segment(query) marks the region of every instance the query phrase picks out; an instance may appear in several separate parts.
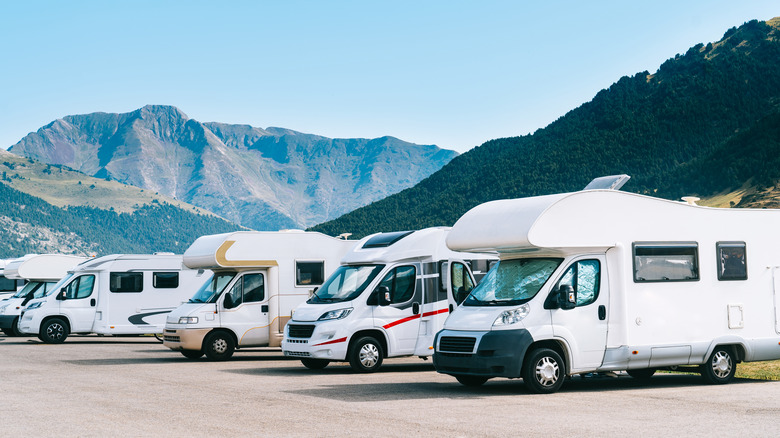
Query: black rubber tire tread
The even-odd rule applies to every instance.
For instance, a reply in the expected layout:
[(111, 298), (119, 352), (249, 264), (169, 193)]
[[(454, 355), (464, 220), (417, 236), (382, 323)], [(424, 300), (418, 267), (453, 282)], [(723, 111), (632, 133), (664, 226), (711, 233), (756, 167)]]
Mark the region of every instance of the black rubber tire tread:
[[(560, 355), (554, 350), (547, 348), (539, 348), (529, 352), (525, 359), (521, 373), (525, 384), (532, 393), (543, 394), (549, 394), (558, 391), (562, 386), (566, 378), (565, 371), (565, 365)], [(543, 363), (554, 366), (556, 369), (553, 380), (549, 383), (540, 381), (537, 376), (537, 367)]]
[(301, 358), (301, 362), (306, 368), (314, 370), (320, 370), (326, 368), (330, 362), (330, 361), (324, 359), (308, 358)]
[(626, 370), (627, 374), (633, 378), (639, 380), (646, 381), (650, 379), (655, 373), (657, 369), (651, 368), (643, 368), (641, 369), (634, 369)]
[[(348, 355), (350, 365), (354, 371), (362, 373), (369, 373), (377, 371), (380, 367), (383, 361), (384, 355), (384, 351), (380, 342), (373, 337), (369, 336), (364, 336), (356, 341), (353, 345)], [(372, 346), (376, 353), (372, 364), (366, 366), (365, 362), (361, 362), (361, 351), (366, 346)]]
[(201, 350), (180, 350), (181, 354), (185, 357), (189, 359), (197, 359), (203, 356), (204, 352)]
[(221, 361), (230, 359), (235, 351), (235, 342), (230, 334), (223, 331), (215, 331), (207, 335), (204, 340), (203, 346), (203, 350), (207, 358), (213, 361)]
[(477, 387), (481, 386), (488, 381), (487, 377), (467, 375), (456, 375), (455, 377), (459, 383), (465, 386), (473, 387)]
[(39, 337), (42, 341), (48, 344), (62, 344), (69, 335), (69, 328), (66, 322), (60, 318), (52, 318), (47, 320), (41, 325)]
[[(707, 383), (714, 384), (725, 384), (732, 381), (736, 373), (737, 364), (733, 349), (729, 347), (717, 346), (706, 362), (700, 366), (700, 373)], [(715, 361), (725, 363), (729, 366), (728, 371), (725, 375), (716, 373), (713, 364)]]

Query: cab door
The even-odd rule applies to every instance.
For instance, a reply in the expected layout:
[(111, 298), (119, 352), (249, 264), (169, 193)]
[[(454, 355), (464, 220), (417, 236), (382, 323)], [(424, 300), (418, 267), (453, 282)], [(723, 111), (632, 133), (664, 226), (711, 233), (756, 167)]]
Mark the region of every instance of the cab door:
[(269, 329), (270, 321), (269, 317), (268, 298), (266, 292), (266, 277), (265, 272), (247, 272), (236, 278), (230, 288), (220, 299), (220, 321), (222, 326), (233, 330), (237, 337), (239, 346), (260, 346), (267, 345), (269, 341)]
[(568, 341), (571, 350), (574, 369), (596, 369), (602, 364), (606, 348), (608, 320), (609, 290), (606, 272), (606, 261), (604, 255), (583, 256), (572, 261), (552, 289), (554, 293), (563, 286), (570, 286), (574, 292), (575, 306), (570, 309), (551, 309), (551, 315), (554, 335)]
[(388, 356), (409, 355), (414, 354), (417, 341), (420, 322), (423, 289), (420, 263), (397, 265), (390, 269), (378, 285), (376, 291), (385, 286), (389, 292), (389, 303), (385, 305), (377, 305), (373, 307), (373, 318), (375, 327), (381, 327), (385, 332), (388, 338)]
[(79, 276), (72, 279), (59, 293), (61, 294), (64, 290), (64, 300), (63, 295), (58, 295), (58, 299), (60, 304), (60, 312), (68, 318), (71, 327), (70, 328), (71, 333), (84, 333), (91, 332), (93, 327), (97, 306), (97, 300), (98, 294), (94, 292), (96, 279), (95, 275), (88, 274)]

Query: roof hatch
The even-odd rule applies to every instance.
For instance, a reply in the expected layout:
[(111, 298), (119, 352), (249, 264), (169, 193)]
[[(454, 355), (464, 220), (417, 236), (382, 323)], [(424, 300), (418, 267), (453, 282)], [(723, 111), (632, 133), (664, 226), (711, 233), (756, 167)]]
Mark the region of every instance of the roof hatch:
[(368, 239), (362, 248), (366, 249), (369, 248), (378, 248), (389, 247), (403, 238), (413, 233), (415, 231), (402, 231), (400, 232), (395, 232), (381, 233), (375, 236)]

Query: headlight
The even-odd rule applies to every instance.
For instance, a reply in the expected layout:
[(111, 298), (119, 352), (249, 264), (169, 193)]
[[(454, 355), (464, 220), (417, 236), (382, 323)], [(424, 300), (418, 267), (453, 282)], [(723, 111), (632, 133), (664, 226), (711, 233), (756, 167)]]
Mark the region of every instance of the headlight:
[(8, 307), (8, 304), (4, 304), (6, 305), (0, 305), (0, 313), (4, 313), (6, 308)]
[(198, 323), (198, 317), (193, 317), (189, 316), (191, 317), (180, 317), (178, 323), (181, 324), (194, 324)]
[(26, 311), (32, 310), (41, 307), (42, 303), (43, 302), (35, 302), (26, 307)]
[(493, 324), (493, 326), (511, 325), (521, 321), (525, 316), (527, 316), (530, 310), (530, 306), (527, 304), (523, 304), (523, 305), (515, 309), (505, 311), (500, 314)]
[(325, 313), (318, 318), (319, 321), (328, 320), (333, 320), (342, 319), (349, 315), (353, 309), (351, 308), (345, 308), (343, 309), (333, 310)]

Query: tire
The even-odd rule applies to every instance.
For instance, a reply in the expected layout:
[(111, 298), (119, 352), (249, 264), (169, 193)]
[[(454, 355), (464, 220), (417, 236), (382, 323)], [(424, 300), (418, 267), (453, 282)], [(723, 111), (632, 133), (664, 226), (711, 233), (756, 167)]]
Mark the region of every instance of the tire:
[(556, 351), (546, 348), (540, 348), (532, 351), (526, 358), (521, 372), (524, 382), (531, 392), (539, 394), (546, 394), (553, 393), (559, 390), (563, 384), (565, 379), (565, 365), (561, 357)]
[(233, 355), (235, 348), (235, 343), (231, 335), (225, 332), (217, 331), (219, 332), (213, 332), (206, 337), (204, 341), (204, 347), (203, 349), (208, 359), (215, 361), (220, 361), (229, 359)]
[(642, 369), (631, 369), (626, 371), (628, 375), (635, 379), (645, 381), (649, 380), (655, 373), (657, 369), (651, 368), (646, 368)]
[(203, 351), (199, 350), (182, 350), (180, 351), (182, 355), (189, 359), (197, 359), (203, 356), (204, 355)]
[(455, 377), (459, 383), (465, 386), (473, 387), (477, 387), (481, 386), (488, 381), (487, 377), (467, 375), (456, 375)]
[(301, 358), (301, 362), (306, 368), (314, 370), (319, 370), (323, 369), (328, 366), (329, 362), (328, 360), (321, 359), (305, 358)]
[(18, 331), (17, 322), (18, 324), (18, 317), (13, 320), (13, 321), (10, 327), (1, 329), (5, 335), (9, 337), (18, 337), (23, 335)]
[(384, 353), (381, 344), (373, 337), (367, 336), (359, 339), (354, 343), (349, 354), (349, 361), (350, 365), (354, 371), (364, 373), (369, 373), (377, 371), (382, 364)]
[(51, 318), (43, 323), (41, 326), (39, 337), (43, 342), (50, 344), (58, 344), (63, 343), (69, 334), (69, 329), (67, 324), (63, 319), (57, 318)]
[(733, 378), (736, 372), (736, 360), (732, 349), (727, 347), (716, 347), (706, 363), (701, 365), (700, 368), (702, 377), (710, 384), (725, 384), (730, 382)]

